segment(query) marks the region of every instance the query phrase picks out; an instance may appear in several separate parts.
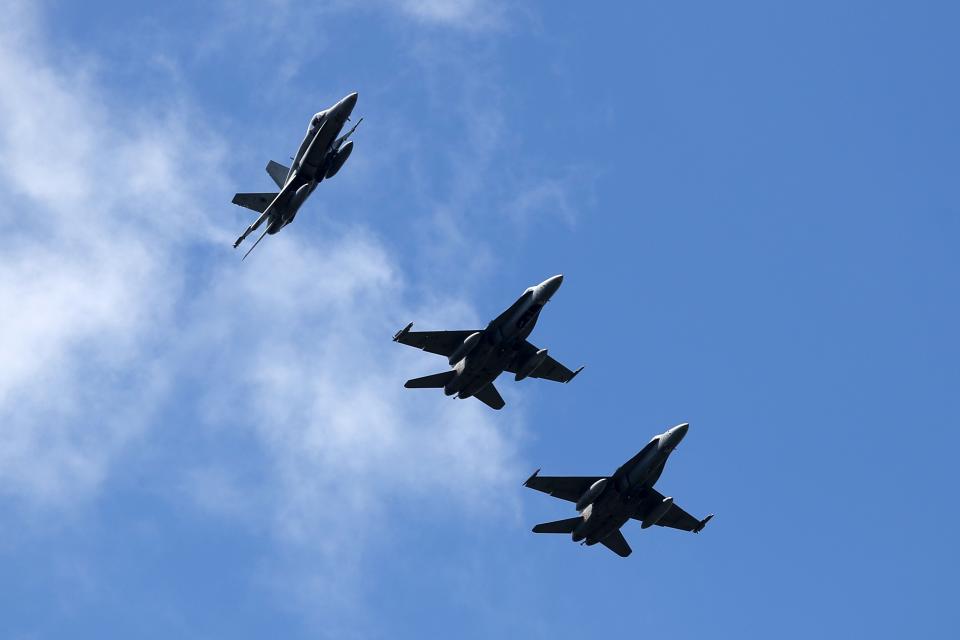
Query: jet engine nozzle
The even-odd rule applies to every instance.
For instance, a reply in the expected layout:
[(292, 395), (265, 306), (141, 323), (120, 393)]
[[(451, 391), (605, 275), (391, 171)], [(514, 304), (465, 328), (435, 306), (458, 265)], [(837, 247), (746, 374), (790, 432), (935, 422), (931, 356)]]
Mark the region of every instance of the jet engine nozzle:
[(603, 478), (593, 483), (585, 493), (580, 498), (576, 504), (577, 511), (584, 512), (589, 505), (591, 505), (602, 492), (608, 482), (608, 478)]
[(475, 332), (467, 337), (462, 344), (458, 346), (450, 356), (448, 362), (451, 367), (468, 355), (476, 346), (479, 342), (481, 337), (481, 332)]
[(515, 376), (515, 381), (520, 381), (532, 374), (541, 366), (546, 359), (548, 355), (547, 349), (541, 349), (529, 357), (518, 370)]

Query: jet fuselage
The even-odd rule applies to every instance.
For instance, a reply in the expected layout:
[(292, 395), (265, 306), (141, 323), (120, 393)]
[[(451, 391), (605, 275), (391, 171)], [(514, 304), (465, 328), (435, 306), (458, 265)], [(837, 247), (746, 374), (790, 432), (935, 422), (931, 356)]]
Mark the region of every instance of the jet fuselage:
[(338, 149), (336, 143), (339, 135), (352, 112), (357, 100), (357, 93), (351, 93), (328, 109), (317, 113), (312, 117), (304, 138), (295, 156), (286, 180), (271, 209), (267, 233), (272, 235), (293, 221), (299, 209), (336, 163), (341, 164), (352, 150), (352, 142), (348, 142), (343, 149)]
[(443, 387), (447, 396), (457, 395), (461, 399), (470, 397), (495, 380), (514, 360), (520, 347), (531, 333), (543, 308), (562, 283), (563, 275), (557, 275), (535, 286), (529, 288), (503, 313), (490, 323), (481, 333), (478, 343), (461, 359), (454, 366), (455, 376)]
[(647, 489), (652, 488), (660, 477), (668, 457), (686, 434), (689, 425), (681, 424), (655, 437), (637, 454), (629, 461), (620, 467), (611, 478), (598, 481), (604, 483), (598, 495), (581, 510), (582, 521), (571, 534), (574, 541), (584, 541), (588, 545), (596, 544), (621, 527), (635, 515)]

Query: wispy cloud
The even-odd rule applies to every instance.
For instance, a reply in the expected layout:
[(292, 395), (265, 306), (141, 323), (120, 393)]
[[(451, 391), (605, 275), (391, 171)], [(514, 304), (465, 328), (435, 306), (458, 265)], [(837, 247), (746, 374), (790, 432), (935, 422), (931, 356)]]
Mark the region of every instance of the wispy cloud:
[[(173, 359), (206, 363), (183, 383), (207, 386), (200, 399), (205, 427), (229, 440), (241, 432), (252, 436), (261, 446), (260, 470), (251, 482), (230, 461), (216, 456), (182, 486), (199, 507), (258, 530), (263, 524), (278, 546), (262, 579), (284, 597), (302, 601), (300, 613), (338, 628), (359, 624), (364, 616), (347, 616), (363, 597), (369, 555), (390, 544), (392, 524), (429, 505), (444, 505), (459, 517), (515, 518), (518, 507), (509, 488), (522, 473), (517, 458), (518, 427), (509, 427), (480, 403), (455, 402), (433, 394), (409, 392), (400, 383), (416, 371), (416, 355), (389, 342), (394, 329), (381, 310), (409, 308), (406, 284), (381, 244), (366, 232), (354, 231), (342, 238), (309, 244), (296, 237), (277, 238), (269, 257), (277, 274), (290, 274), (266, 282), (247, 277), (234, 265), (219, 268), (210, 278), (215, 283), (198, 299), (184, 321), (194, 328)], [(441, 369), (442, 362), (424, 358), (424, 366)]]
[[(0, 118), (9, 125), (0, 132), (0, 190), (6, 234), (2, 240), (0, 338), (5, 360), (0, 368), (0, 479), (5, 497), (34, 510), (79, 509), (110, 489), (111, 475), (131, 458), (132, 444), (157, 448), (159, 429), (208, 430), (212, 438), (246, 434), (258, 447), (253, 481), (244, 467), (252, 461), (219, 455), (216, 450), (180, 453), (190, 464), (152, 470), (173, 501), (188, 497), (196, 510), (266, 531), (292, 575), (264, 579), (305, 585), (346, 602), (362, 602), (362, 587), (350, 583), (363, 571), (366, 552), (390, 540), (384, 524), (410, 505), (442, 503), (457, 513), (511, 514), (515, 504), (498, 498), (517, 477), (517, 414), (507, 423), (477, 402), (455, 402), (402, 390), (415, 354), (389, 343), (394, 327), (382, 310), (404, 308), (406, 317), (424, 317), (396, 258), (377, 234), (350, 224), (309, 243), (292, 232), (272, 239), (270, 251), (255, 266), (224, 250), (232, 232), (208, 216), (229, 189), (223, 166), (230, 145), (210, 130), (184, 94), (158, 104), (131, 104), (103, 89), (96, 76), (75, 72), (50, 60), (38, 16), (24, 6), (0, 31)], [(476, 319), (469, 302), (435, 293), (437, 307), (428, 316), (436, 321)], [(163, 424), (174, 407), (196, 418), (188, 423)]]
[(493, 0), (385, 0), (384, 4), (393, 6), (402, 13), (421, 21), (471, 30), (483, 30), (502, 27), (508, 10), (506, 4)]
[(4, 302), (0, 331), (4, 361), (0, 371), (0, 413), (4, 421), (4, 437), (0, 444), (0, 475), (6, 492), (56, 503), (94, 489), (103, 479), (109, 458), (144, 426), (161, 382), (150, 374), (148, 353), (181, 291), (182, 272), (170, 268), (171, 261), (184, 253), (182, 233), (201, 240), (209, 231), (203, 222), (192, 217), (198, 171), (217, 181), (210, 168), (218, 152), (199, 128), (187, 135), (182, 113), (158, 109), (147, 122), (106, 104), (85, 76), (57, 68), (35, 41), (35, 15), (22, 6), (0, 31), (0, 116), (6, 124), (0, 133), (0, 191), (4, 196), (3, 220), (9, 231), (0, 242), (5, 257), (0, 268), (0, 297)]
[[(503, 19), (499, 6), (468, 2), (415, 8), (389, 2), (388, 10), (431, 26), (403, 38), (399, 85), (415, 78), (414, 89), (363, 96), (376, 152), (356, 154), (335, 185), (351, 199), (350, 217), (318, 215), (267, 241), (243, 264), (228, 247), (245, 215), (225, 202), (238, 181), (227, 174), (250, 140), (232, 138), (211, 126), (225, 115), (199, 109), (182, 60), (159, 43), (145, 58), (169, 65), (146, 95), (114, 93), (100, 74), (113, 68), (80, 56), (67, 66), (53, 56), (38, 7), (25, 5), (0, 30), (0, 119), (0, 194), (5, 200), (0, 277), (0, 344), (6, 360), (0, 365), (0, 482), (8, 520), (20, 518), (24, 508), (53, 521), (70, 509), (96, 519), (91, 505), (119, 490), (134, 472), (142, 490), (205, 520), (239, 528), (265, 542), (255, 578), (296, 614), (335, 636), (377, 630), (369, 614), (371, 573), (377, 560), (398, 552), (397, 522), (463, 529), (457, 522), (515, 525), (518, 515), (516, 483), (530, 470), (518, 459), (525, 428), (523, 402), (511, 400), (510, 413), (494, 413), (477, 401), (455, 402), (433, 393), (403, 390), (402, 380), (444, 369), (442, 360), (391, 344), (390, 336), (408, 319), (424, 327), (480, 327), (491, 309), (475, 310), (469, 291), (498, 268), (491, 247), (543, 215), (576, 216), (563, 182), (503, 162), (516, 148), (509, 120), (511, 95), (500, 85), (496, 46), (460, 41), (456, 21), (485, 22), (469, 12), (493, 9), (488, 18)], [(400, 209), (389, 186), (372, 193), (368, 186), (399, 170), (405, 189), (403, 237), (362, 224)], [(478, 560), (464, 577), (447, 567), (447, 581), (470, 583), (487, 566)], [(336, 206), (330, 189), (311, 206), (317, 213)], [(454, 26), (443, 38), (434, 37), (442, 25)], [(477, 595), (470, 606), (493, 606)], [(413, 101), (394, 105), (397, 94)], [(93, 567), (83, 579), (96, 583)]]

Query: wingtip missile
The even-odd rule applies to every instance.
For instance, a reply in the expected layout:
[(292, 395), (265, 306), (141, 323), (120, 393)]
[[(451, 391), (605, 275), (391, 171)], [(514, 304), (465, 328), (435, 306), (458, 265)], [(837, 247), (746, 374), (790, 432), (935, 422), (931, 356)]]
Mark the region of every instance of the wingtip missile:
[(248, 236), (251, 232), (251, 229), (248, 227), (235, 241), (233, 244), (233, 248), (236, 249)]
[(714, 516), (714, 514), (710, 514), (700, 521), (697, 526), (693, 531), (695, 533), (699, 533)]
[(241, 243), (249, 236), (251, 230), (248, 228), (245, 232), (238, 237), (233, 244), (234, 249), (238, 248)]
[(539, 467), (523, 484), (523, 486), (528, 487), (529, 487), (529, 483), (535, 478), (537, 477), (541, 469)]
[(570, 378), (566, 381), (568, 383), (574, 379), (584, 368), (584, 366), (582, 366), (575, 371), (574, 371)]
[(344, 143), (352, 135), (359, 125), (363, 120), (363, 117), (360, 117), (350, 130), (345, 134), (339, 137), (334, 144), (335, 148), (339, 149), (340, 145)]
[(395, 334), (393, 338), (393, 342), (398, 342), (403, 336), (409, 332), (413, 325), (413, 322), (411, 322)]

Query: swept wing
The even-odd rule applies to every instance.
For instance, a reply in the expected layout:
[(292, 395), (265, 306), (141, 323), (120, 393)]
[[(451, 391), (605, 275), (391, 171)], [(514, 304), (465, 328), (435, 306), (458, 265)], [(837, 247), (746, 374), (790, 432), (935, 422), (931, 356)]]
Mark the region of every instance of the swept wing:
[(477, 332), (476, 330), (433, 331), (425, 332), (416, 332), (405, 329), (395, 334), (394, 341), (421, 349), (428, 352), (449, 357), (464, 341), (470, 335)]
[[(571, 370), (547, 354), (545, 359), (528, 377), (539, 378), (564, 383), (571, 381), (582, 369), (582, 367), (576, 371)], [(506, 370), (516, 375), (528, 358), (536, 354), (540, 349), (528, 341), (524, 341), (518, 351), (517, 356)]]
[(561, 499), (576, 503), (592, 484), (605, 476), (539, 476), (539, 470), (525, 482), (524, 486), (540, 491)]
[[(712, 517), (712, 513), (702, 520), (698, 520), (674, 502), (670, 508), (660, 519), (656, 524), (660, 526), (698, 533)], [(655, 489), (648, 489), (649, 496), (639, 506), (636, 513), (632, 518), (639, 521), (643, 521), (644, 517), (653, 506), (662, 502), (666, 498)]]

